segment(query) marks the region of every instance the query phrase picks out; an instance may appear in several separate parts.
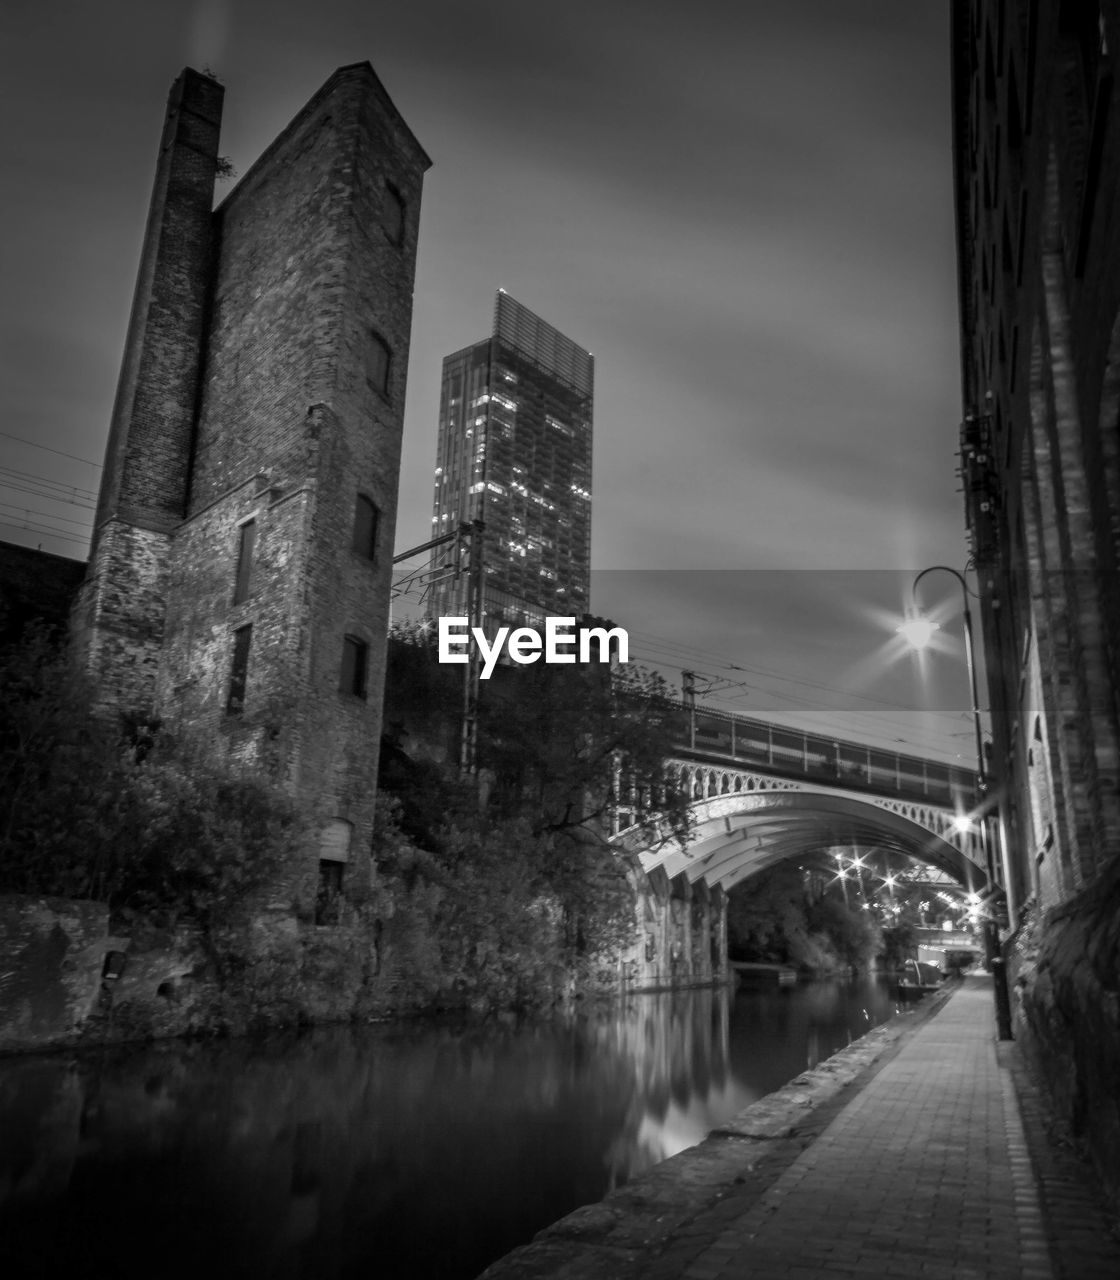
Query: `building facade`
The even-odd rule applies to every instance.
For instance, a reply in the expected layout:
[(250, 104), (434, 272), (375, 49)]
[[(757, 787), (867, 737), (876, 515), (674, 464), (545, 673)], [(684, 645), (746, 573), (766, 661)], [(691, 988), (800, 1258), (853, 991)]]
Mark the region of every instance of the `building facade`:
[(1120, 1012), (1116, 1000), (1120, 881), (1120, 229), (1120, 4), (1115, 0), (955, 0), (953, 8), (953, 126), (963, 389), (962, 470), (984, 628), (1010, 929), (1004, 944), (1014, 988), (1015, 1032), (1049, 1082), (1056, 1101), (1095, 1157), (1114, 1194), (1120, 1195), (1120, 1110), (1113, 1083), (1120, 1075)]
[(368, 881), (401, 437), (422, 178), (429, 162), (367, 62), (337, 70), (214, 210), (223, 86), (187, 68), (171, 90), (107, 451), (89, 567), (73, 620), (78, 649), (107, 707), (155, 719), (178, 738), (272, 774), (299, 799), (320, 833), (292, 885), (295, 900), (306, 904), (351, 876)]
[[(474, 525), (472, 558), (480, 577), (481, 606), (487, 623), (538, 625), (546, 615), (582, 617), (589, 609), (594, 359), (588, 353), (500, 289), (496, 297), (493, 332), (488, 339), (446, 357), (443, 363), (432, 526), (433, 538), (453, 533), (463, 525)], [(431, 615), (471, 616), (469, 574), (462, 548), (451, 542), (433, 552)]]

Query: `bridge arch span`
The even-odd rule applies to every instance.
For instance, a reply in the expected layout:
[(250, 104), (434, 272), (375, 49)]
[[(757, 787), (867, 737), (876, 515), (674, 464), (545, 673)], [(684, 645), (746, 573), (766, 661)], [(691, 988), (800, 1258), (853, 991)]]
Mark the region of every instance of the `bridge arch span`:
[(773, 779), (758, 780), (717, 776), (703, 779), (703, 798), (693, 801), (693, 837), (686, 849), (673, 837), (651, 845), (633, 830), (620, 832), (615, 842), (637, 854), (646, 873), (661, 867), (670, 880), (683, 873), (691, 884), (703, 880), (710, 889), (719, 886), (726, 892), (746, 878), (782, 860), (797, 858), (830, 846), (874, 847), (900, 853), (932, 865), (972, 891), (983, 892), (988, 882), (978, 835), (962, 835), (952, 827), (953, 812), (921, 803), (845, 793), (837, 789), (775, 784)]

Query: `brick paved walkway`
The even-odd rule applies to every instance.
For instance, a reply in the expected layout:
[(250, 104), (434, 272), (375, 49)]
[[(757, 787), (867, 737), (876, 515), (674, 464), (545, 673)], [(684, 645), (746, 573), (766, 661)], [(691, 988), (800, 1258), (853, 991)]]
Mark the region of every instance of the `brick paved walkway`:
[(790, 1167), (739, 1216), (728, 1221), (729, 1202), (721, 1206), (722, 1231), (678, 1273), (684, 1280), (756, 1280), (825, 1277), (919, 1277), (923, 1280), (996, 1280), (1003, 1277), (1042, 1280), (1053, 1276), (1044, 1224), (1010, 1072), (998, 1064), (989, 978), (968, 977), (944, 1008), (914, 1034)]

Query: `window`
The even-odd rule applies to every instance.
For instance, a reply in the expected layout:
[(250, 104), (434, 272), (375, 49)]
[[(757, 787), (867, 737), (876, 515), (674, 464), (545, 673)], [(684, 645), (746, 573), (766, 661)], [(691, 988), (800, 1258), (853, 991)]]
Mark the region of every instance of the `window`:
[(386, 183), (383, 207), (383, 225), (388, 237), (393, 244), (399, 245), (403, 242), (404, 228), (404, 201), (398, 189), (391, 184)]
[(251, 644), (252, 626), (246, 625), (235, 630), (233, 636), (233, 653), (226, 710), (229, 715), (239, 715), (243, 712), (245, 698), (249, 657)]
[(371, 333), (371, 347), (369, 383), (374, 389), (383, 395), (388, 395), (391, 358), (391, 352), (385, 341), (376, 333)]
[(379, 513), (376, 504), (365, 495), (359, 494), (356, 500), (352, 542), (352, 550), (368, 560), (375, 560)]
[(335, 925), (340, 923), (340, 910), (344, 862), (322, 859), (319, 863), (319, 874), (315, 910), (315, 925)]
[(249, 597), (253, 554), (255, 545), (256, 527), (256, 520), (249, 520), (240, 526), (239, 535), (236, 573), (233, 603), (240, 604)]
[(336, 925), (341, 923), (342, 891), (345, 864), (349, 861), (352, 832), (352, 824), (344, 819), (334, 819), (327, 823), (320, 835), (319, 846), (319, 873), (314, 922), (318, 925)]
[(358, 696), (364, 699), (366, 695), (366, 682), (368, 659), (368, 645), (360, 639), (352, 636), (344, 637), (342, 664), (339, 687), (341, 692)]

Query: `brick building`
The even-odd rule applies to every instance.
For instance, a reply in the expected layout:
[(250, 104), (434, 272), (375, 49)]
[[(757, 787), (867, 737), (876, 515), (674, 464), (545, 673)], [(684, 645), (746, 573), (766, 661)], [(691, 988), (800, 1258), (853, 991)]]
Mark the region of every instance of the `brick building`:
[(364, 62), (337, 70), (214, 210), (223, 87), (208, 76), (184, 69), (171, 91), (114, 411), (88, 572), (74, 615), (74, 633), (106, 706), (154, 717), (179, 738), (270, 771), (304, 801), (323, 834), (297, 875), (296, 896), (305, 903), (342, 882), (346, 862), (351, 875), (368, 878), (400, 450), (422, 179), (429, 162), (370, 67)]
[(1116, 999), (1120, 909), (1120, 426), (1120, 4), (1115, 0), (955, 0), (953, 7), (953, 122), (963, 390), (962, 469), (984, 624), (1011, 930), (1005, 946), (1013, 981), (1015, 1031), (1045, 1075), (1060, 1105), (1120, 1195), (1120, 1116), (1120, 1011)]

